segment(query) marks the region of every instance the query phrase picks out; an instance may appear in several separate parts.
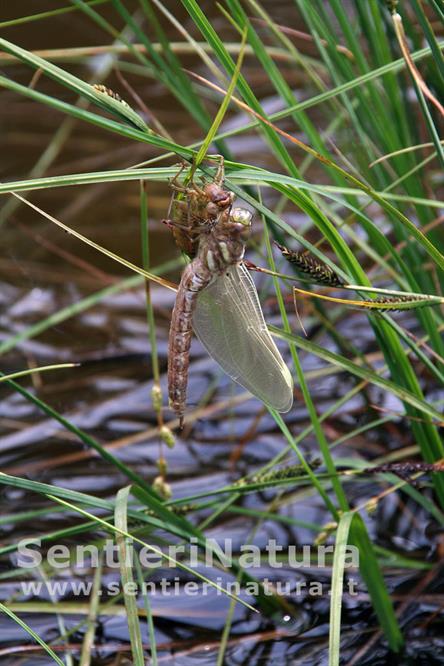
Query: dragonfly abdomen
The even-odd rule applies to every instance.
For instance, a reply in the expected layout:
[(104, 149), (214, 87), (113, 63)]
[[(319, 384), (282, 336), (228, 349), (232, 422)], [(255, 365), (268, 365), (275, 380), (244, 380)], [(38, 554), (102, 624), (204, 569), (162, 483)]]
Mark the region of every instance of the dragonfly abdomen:
[(189, 363), (189, 353), (191, 344), (193, 315), (196, 305), (198, 293), (210, 283), (213, 276), (198, 256), (185, 269), (182, 275), (172, 315), (169, 337), (169, 347), (168, 380), (170, 405), (178, 415), (181, 422), (185, 411)]

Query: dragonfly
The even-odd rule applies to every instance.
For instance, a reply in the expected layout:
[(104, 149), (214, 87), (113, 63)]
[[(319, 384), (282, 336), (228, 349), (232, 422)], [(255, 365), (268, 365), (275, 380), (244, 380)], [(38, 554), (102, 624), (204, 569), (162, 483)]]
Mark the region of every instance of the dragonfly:
[(191, 188), (188, 193), (192, 217), (198, 212), (202, 216), (191, 220), (191, 225), (171, 222), (183, 235), (175, 237), (182, 249), (191, 247), (193, 259), (183, 271), (172, 315), (169, 337), (168, 374), (169, 400), (182, 428), (185, 414), (190, 350), (193, 330), (210, 355), (232, 379), (266, 404), (280, 412), (289, 412), (293, 403), (293, 379), (266, 326), (255, 285), (242, 261), (246, 243), (251, 231), (252, 213), (243, 207), (232, 207), (234, 194), (223, 189), (221, 182), (213, 182), (198, 191)]

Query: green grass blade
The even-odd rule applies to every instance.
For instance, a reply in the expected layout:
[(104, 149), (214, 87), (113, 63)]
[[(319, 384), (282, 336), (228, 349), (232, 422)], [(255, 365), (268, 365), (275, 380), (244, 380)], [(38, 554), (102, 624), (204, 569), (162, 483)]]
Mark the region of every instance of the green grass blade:
[(210, 128), (200, 148), (197, 153), (194, 163), (193, 168), (197, 168), (205, 157), (210, 146), (213, 141), (227, 111), (239, 77), (244, 57), (246, 40), (246, 32), (245, 30), (242, 39), (238, 59), (229, 85), (226, 94)]
[(96, 631), (97, 619), (100, 605), (100, 601), (102, 574), (102, 561), (100, 558), (99, 564), (95, 569), (90, 599), (90, 604), (88, 614), (87, 625), (82, 644), (79, 666), (91, 666), (91, 653), (94, 647), (94, 640)]
[(156, 547), (143, 541), (134, 535), (131, 534), (84, 510), (79, 507), (72, 504), (55, 496), (48, 496), (54, 501), (65, 506), (90, 519), (95, 521), (99, 524), (112, 532), (123, 536), (134, 541), (150, 550), (166, 560), (171, 564), (180, 568), (211, 586), (221, 593), (240, 603), (250, 610), (255, 611), (256, 609), (229, 591), (197, 571), (194, 570), (182, 562), (176, 560)]
[(143, 585), (144, 581), (141, 565), (139, 560), (136, 556), (135, 561), (135, 565), (139, 587), (142, 591), (142, 595), (147, 616), (148, 634), (151, 656), (151, 666), (158, 666), (157, 649), (155, 631), (152, 609), (148, 593), (148, 590), (144, 589)]
[(403, 640), (390, 598), (374, 552), (373, 547), (362, 519), (359, 514), (356, 513), (350, 526), (350, 543), (359, 548), (359, 554), (360, 572), (366, 584), (371, 597), (373, 606), (378, 617), (381, 626), (388, 641), (390, 648), (393, 652), (399, 652), (403, 642)]
[(0, 376), (0, 382), (12, 380), (22, 377), (38, 373), (49, 371), (56, 369), (60, 369), (76, 367), (77, 364), (73, 363), (66, 363), (62, 364), (57, 364), (48, 366), (44, 366), (16, 372), (8, 375), (4, 375)]
[(127, 510), (128, 498), (131, 487), (128, 486), (119, 490), (116, 498), (115, 521), (115, 526), (120, 530), (116, 535), (116, 540), (118, 547), (121, 579), (131, 646), (132, 660), (135, 666), (144, 666), (145, 660), (140, 628), (136, 598), (132, 591), (135, 587), (134, 578), (132, 569), (133, 547), (130, 540), (122, 534), (128, 532), (127, 519)]
[(47, 643), (37, 635), (27, 623), (26, 623), (19, 617), (6, 605), (0, 602), (0, 610), (7, 615), (36, 641), (46, 652), (50, 656), (52, 660), (60, 666), (65, 666), (64, 662), (60, 660), (60, 659)]
[(340, 641), (341, 613), (344, 577), (346, 548), (348, 541), (349, 530), (353, 517), (352, 512), (346, 512), (340, 516), (336, 532), (336, 536), (334, 554), (332, 572), (330, 607), (329, 636), (329, 666), (339, 666), (340, 660)]
[[(61, 8), (40, 12), (36, 14), (32, 14), (9, 20), (0, 22), (0, 30), (9, 27), (16, 26), (49, 18), (60, 15), (77, 11), (77, 7), (67, 6)], [(111, 2), (108, 0), (90, 0), (87, 4), (91, 7)]]
[(48, 416), (54, 419), (69, 431), (76, 435), (80, 440), (90, 448), (94, 449), (102, 458), (115, 467), (119, 469), (129, 479), (139, 486), (142, 494), (146, 498), (154, 492), (142, 478), (129, 467), (123, 463), (92, 437), (87, 434), (68, 420), (47, 404), (10, 379), (9, 384), (19, 393), (36, 406)]
[[(307, 352), (311, 353), (336, 366), (340, 369), (351, 373), (395, 395), (402, 401), (411, 405), (417, 409), (435, 419), (438, 423), (442, 423), (443, 419), (443, 415), (427, 402), (401, 386), (383, 378), (374, 372), (326, 349), (304, 338), (287, 333), (273, 326), (268, 326), (271, 332), (281, 338), (286, 340)], [(444, 444), (441, 442), (441, 457), (444, 457)]]

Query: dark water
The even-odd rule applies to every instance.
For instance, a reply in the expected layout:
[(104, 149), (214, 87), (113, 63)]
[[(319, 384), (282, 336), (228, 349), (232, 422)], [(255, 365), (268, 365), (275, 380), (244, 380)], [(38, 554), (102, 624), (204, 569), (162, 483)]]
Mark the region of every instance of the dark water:
[[(99, 303), (16, 345), (3, 355), (1, 369), (6, 373), (29, 367), (69, 361), (80, 363), (79, 367), (38, 376), (21, 384), (109, 449), (149, 483), (157, 476), (159, 454), (165, 457), (174, 500), (214, 490), (262, 467), (283, 450), (287, 443), (262, 405), (247, 396), (224, 409), (214, 409), (178, 436), (173, 450), (161, 445), (151, 400), (152, 362), (147, 332), (144, 287), (140, 284), (102, 298)], [(395, 566), (388, 556), (384, 571), (408, 646), (400, 659), (389, 653), (385, 641), (375, 633), (378, 625), (367, 592), (355, 569), (346, 578), (356, 584), (356, 593), (343, 595), (342, 663), (381, 664), (444, 664), (443, 616), (442, 535), (426, 511), (405, 494), (390, 494), (366, 518), (373, 543), (412, 560), (412, 568)], [(64, 308), (127, 277), (129, 273), (10, 197), (3, 197), (0, 267), (0, 344)], [(280, 611), (255, 614), (236, 604), (224, 664), (327, 664), (331, 566), (271, 567), (264, 559), (255, 576), (288, 585)], [(9, 474), (112, 500), (128, 479), (18, 393), (1, 387), (0, 418), (0, 470)], [(230, 601), (212, 591), (196, 598), (183, 592), (190, 577), (175, 569), (155, 569), (150, 580), (175, 582), (175, 594), (150, 594), (160, 663), (214, 664)], [(206, 534), (221, 544), (229, 537), (237, 554), (244, 543), (252, 543), (262, 549), (273, 538), (281, 547), (311, 545), (316, 535), (310, 524), (324, 525), (331, 519), (319, 497), (309, 488), (284, 486), (242, 496), (235, 507), (280, 515), (278, 521), (227, 510), (207, 527)], [(49, 190), (32, 194), (32, 201), (84, 235), (140, 265), (138, 183), (125, 183)], [(0, 112), (2, 135), (1, 179), (24, 179), (66, 121), (60, 114), (2, 90)], [(153, 148), (128, 142), (82, 123), (73, 123), (61, 140), (58, 153), (44, 171), (45, 175), (123, 168), (154, 156)], [(77, 12), (45, 22), (4, 30), (1, 35), (29, 49), (108, 44), (110, 38)], [(400, 411), (400, 403), (369, 386), (328, 417), (323, 427), (330, 443), (370, 421), (386, 413)], [(402, 421), (395, 419), (351, 438), (335, 448), (334, 456), (348, 464), (380, 457), (403, 446), (416, 446)], [(191, 143), (202, 135), (159, 82), (128, 76), (130, 82), (179, 143)], [(193, 344), (189, 394), (190, 410), (208, 393), (213, 404), (243, 394), (221, 373), (196, 340)], [(98, 618), (92, 664), (130, 664), (126, 617), (109, 611)], [(159, 223), (167, 210), (170, 193), (166, 184), (147, 184), (153, 266), (178, 256), (168, 230)], [(51, 663), (24, 631), (3, 614), (0, 618), (0, 663), (31, 665)], [(352, 378), (339, 374), (322, 374), (323, 363), (303, 353), (301, 359), (319, 415), (354, 386)], [(79, 516), (54, 511), (29, 520), (5, 519), (0, 524), (2, 548), (21, 540), (79, 524)], [(151, 293), (154, 306), (162, 389), (166, 396), (167, 333), (174, 293), (155, 285)], [(51, 506), (45, 497), (17, 488), (0, 486), (2, 517)], [(16, 612), (63, 656), (58, 616), (24, 609)], [(352, 312), (337, 325), (338, 333), (350, 334), (362, 353), (373, 353), (377, 349), (365, 316)], [(10, 604), (25, 601), (13, 555), (6, 554), (1, 563), (0, 598)], [(229, 142), (237, 158), (253, 164), (264, 164), (264, 145), (252, 135)], [(361, 506), (384, 488), (372, 481), (347, 482), (346, 489), (352, 506)], [(76, 662), (84, 634), (83, 615), (63, 614), (64, 631), (75, 629), (68, 639)], [(299, 305), (309, 339), (336, 351), (333, 341), (320, 331), (316, 318), (303, 304)], [(294, 407), (284, 421), (296, 437), (310, 422), (298, 389)], [(270, 110), (278, 104), (260, 71), (246, 68)], [(275, 300), (266, 298), (270, 283), (259, 280), (267, 322), (279, 324)], [(7, 64), (0, 69), (25, 84), (32, 74), (25, 66)], [(70, 581), (92, 581), (93, 569), (87, 566), (59, 577)], [(74, 73), (88, 80), (98, 59), (85, 64), (67, 63)], [(319, 454), (316, 440), (311, 434), (301, 441), (302, 450), (312, 459)], [(102, 585), (103, 593), (120, 578), (116, 569), (105, 567)], [(216, 566), (204, 573), (226, 585), (234, 578)], [(196, 526), (209, 517), (213, 509), (204, 507), (188, 516)], [(62, 540), (71, 547), (91, 543), (91, 533)], [(286, 220), (300, 230), (306, 221), (293, 211), (286, 212)], [(71, 591), (58, 596), (58, 601), (83, 601)], [(21, 2), (20, 14), (35, 11), (35, 3)], [(398, 320), (415, 333), (414, 324), (406, 313)], [(309, 594), (312, 582), (322, 583), (322, 595)], [(51, 600), (45, 590), (27, 601)], [(226, 128), (244, 120), (235, 114), (227, 120)], [(119, 83), (111, 71), (107, 84), (119, 90)], [(40, 89), (55, 91), (55, 83), (43, 81)], [(111, 7), (103, 7), (103, 15), (116, 19)], [(149, 645), (146, 624), (142, 626), (143, 643)], [(292, 315), (292, 330), (300, 331), (298, 320)], [(255, 247), (263, 243), (258, 227)], [(284, 20), (290, 5), (281, 3)], [(39, 3), (39, 12), (55, 4)], [(17, 4), (6, 9), (16, 17)], [(62, 89), (61, 96), (71, 100), (70, 93)], [(252, 248), (248, 258), (259, 261)], [(312, 121), (322, 122), (316, 110)], [(178, 268), (167, 275), (178, 278)], [(286, 462), (296, 463), (292, 453)], [(429, 498), (428, 487), (420, 489)]]

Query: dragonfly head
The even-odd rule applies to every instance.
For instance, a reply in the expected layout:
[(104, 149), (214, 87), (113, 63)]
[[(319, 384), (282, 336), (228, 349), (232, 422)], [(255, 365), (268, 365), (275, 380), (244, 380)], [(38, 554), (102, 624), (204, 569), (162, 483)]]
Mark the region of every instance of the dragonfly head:
[(247, 240), (249, 236), (251, 228), (251, 224), (253, 215), (249, 210), (242, 208), (236, 207), (231, 210), (230, 217), (230, 224), (239, 234), (242, 240)]

